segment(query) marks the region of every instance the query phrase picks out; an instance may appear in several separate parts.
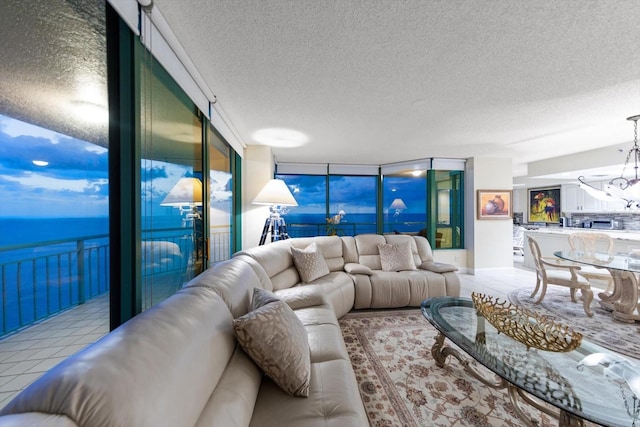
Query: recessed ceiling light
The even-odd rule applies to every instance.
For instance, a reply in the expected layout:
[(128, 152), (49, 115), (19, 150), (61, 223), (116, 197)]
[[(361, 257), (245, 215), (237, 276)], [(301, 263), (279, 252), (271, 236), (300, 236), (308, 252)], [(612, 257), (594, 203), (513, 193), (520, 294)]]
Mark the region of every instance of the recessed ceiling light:
[(288, 148), (301, 146), (309, 142), (309, 137), (305, 134), (297, 130), (282, 128), (268, 128), (255, 131), (252, 135), (253, 140), (261, 144), (276, 147)]
[(32, 163), (37, 166), (46, 166), (50, 163), (49, 162), (41, 160), (32, 160)]
[(418, 170), (414, 170), (412, 173), (413, 176), (416, 177), (421, 176), (422, 172), (423, 171)]
[(89, 123), (107, 123), (109, 118), (108, 111), (105, 107), (100, 105), (89, 102), (83, 101), (76, 101), (72, 103), (72, 108), (75, 115), (82, 120)]

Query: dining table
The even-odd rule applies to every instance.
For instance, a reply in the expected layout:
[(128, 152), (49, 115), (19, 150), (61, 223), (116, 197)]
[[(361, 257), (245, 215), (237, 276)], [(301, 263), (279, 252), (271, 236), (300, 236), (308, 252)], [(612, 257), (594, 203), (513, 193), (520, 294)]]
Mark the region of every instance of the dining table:
[(589, 252), (564, 250), (554, 252), (555, 257), (581, 265), (587, 265), (605, 269), (610, 273), (613, 279), (613, 289), (611, 293), (603, 292), (598, 293), (600, 305), (605, 309), (612, 312), (613, 317), (617, 320), (630, 323), (640, 320), (640, 307), (638, 303), (639, 291), (638, 287), (640, 270), (640, 254), (635, 252), (627, 254), (619, 253)]

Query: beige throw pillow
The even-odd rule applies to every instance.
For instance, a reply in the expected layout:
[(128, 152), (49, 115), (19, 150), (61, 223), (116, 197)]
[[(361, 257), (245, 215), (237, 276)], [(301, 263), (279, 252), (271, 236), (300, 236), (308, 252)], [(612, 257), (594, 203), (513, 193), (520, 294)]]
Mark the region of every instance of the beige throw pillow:
[(411, 249), (410, 241), (399, 244), (379, 244), (378, 247), (383, 271), (392, 271), (415, 270), (416, 268)]
[(296, 248), (292, 246), (291, 251), (293, 258), (294, 264), (303, 282), (309, 283), (330, 273), (328, 266), (324, 258), (318, 249), (315, 242), (303, 249)]
[(311, 366), (310, 368), (310, 352), (306, 330), (291, 308), (284, 301), (273, 301), (232, 321), (236, 337), (242, 348), (261, 369), (286, 393), (293, 396), (308, 397), (309, 393)]
[(252, 299), (252, 310), (255, 310), (263, 306), (273, 302), (280, 301), (280, 299), (273, 293), (267, 290), (260, 288), (254, 288)]

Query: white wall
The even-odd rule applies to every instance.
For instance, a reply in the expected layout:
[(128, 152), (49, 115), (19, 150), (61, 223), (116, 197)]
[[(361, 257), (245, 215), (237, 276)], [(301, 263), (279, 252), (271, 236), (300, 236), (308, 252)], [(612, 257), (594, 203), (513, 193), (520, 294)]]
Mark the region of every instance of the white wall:
[(512, 170), (510, 158), (494, 158), (477, 157), (468, 159), (465, 177), (465, 228), (467, 251), (467, 263), (468, 271), (472, 274), (483, 269), (490, 269), (513, 268), (513, 235), (513, 227), (512, 220), (478, 220), (476, 214), (477, 198), (477, 190), (507, 190), (512, 188)]
[(269, 216), (269, 206), (253, 205), (252, 201), (268, 181), (273, 178), (274, 170), (274, 162), (271, 148), (267, 146), (249, 145), (245, 150), (242, 171), (242, 210), (243, 214), (242, 223), (242, 248), (244, 249), (256, 246), (258, 245), (265, 221)]

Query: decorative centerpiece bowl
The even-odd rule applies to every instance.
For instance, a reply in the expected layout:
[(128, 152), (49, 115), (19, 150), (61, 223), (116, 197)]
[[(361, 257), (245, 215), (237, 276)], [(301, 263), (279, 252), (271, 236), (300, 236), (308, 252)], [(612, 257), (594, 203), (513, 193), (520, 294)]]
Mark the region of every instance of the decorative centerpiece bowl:
[(490, 296), (482, 294), (472, 293), (471, 297), (477, 312), (500, 332), (524, 344), (528, 348), (534, 348), (546, 351), (559, 352), (569, 352), (579, 347), (582, 339), (582, 334), (575, 331), (571, 327), (554, 322), (546, 316), (540, 315), (505, 301), (501, 301)]

